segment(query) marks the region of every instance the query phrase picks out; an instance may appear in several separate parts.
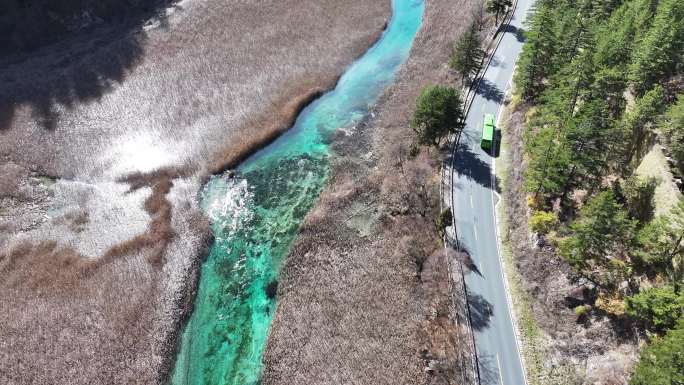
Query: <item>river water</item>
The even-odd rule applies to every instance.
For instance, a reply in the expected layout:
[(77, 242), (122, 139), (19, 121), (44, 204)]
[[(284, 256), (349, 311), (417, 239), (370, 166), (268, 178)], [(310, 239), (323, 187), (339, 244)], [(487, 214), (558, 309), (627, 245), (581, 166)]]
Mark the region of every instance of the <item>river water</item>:
[(324, 186), (329, 174), (330, 138), (336, 130), (358, 124), (392, 81), (398, 69), (407, 58), (415, 36), (421, 25), (424, 8), (423, 0), (392, 0), (393, 12), (391, 21), (380, 39), (358, 60), (348, 68), (333, 91), (327, 93), (304, 109), (291, 129), (275, 141), (246, 160), (233, 175), (214, 176), (202, 191), (202, 208), (211, 220), (215, 241), (203, 266), (193, 313), (184, 331), (172, 378), (173, 385), (207, 384), (225, 385), (250, 385), (259, 383), (262, 365), (261, 358), (275, 306), (278, 273), (304, 217), (312, 207)]

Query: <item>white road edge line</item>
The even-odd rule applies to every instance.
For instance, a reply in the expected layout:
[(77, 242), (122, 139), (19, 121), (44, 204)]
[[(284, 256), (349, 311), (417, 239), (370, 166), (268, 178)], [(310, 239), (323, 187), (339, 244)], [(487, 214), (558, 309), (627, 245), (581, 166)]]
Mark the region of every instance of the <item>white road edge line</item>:
[(502, 371), (500, 363), (499, 354), (497, 353), (496, 357), (498, 370), (499, 378), (500, 385), (504, 385)]
[[(501, 252), (503, 247), (499, 231), (499, 227), (497, 211), (498, 205), (502, 201), (501, 197), (496, 190), (496, 158), (492, 157), (492, 162), (491, 173), (493, 214), (494, 219), (497, 253), (501, 268), (501, 272), (506, 294), (507, 303), (509, 310), (508, 314), (514, 329), (516, 346), (520, 360), (521, 360), (523, 377), (525, 385), (529, 383), (527, 377), (527, 372), (525, 362), (525, 358), (522, 353), (521, 347), (522, 343), (517, 318), (513, 304), (510, 288), (506, 272), (506, 265)], [(502, 118), (501, 112), (505, 105), (502, 103), (497, 114), (497, 118), (496, 127), (500, 127), (500, 123)], [(508, 82), (504, 91), (504, 100), (509, 93), (512, 80), (512, 77)], [(497, 203), (494, 199), (496, 195), (499, 198)], [(513, 69), (514, 74), (517, 66), (516, 64)]]

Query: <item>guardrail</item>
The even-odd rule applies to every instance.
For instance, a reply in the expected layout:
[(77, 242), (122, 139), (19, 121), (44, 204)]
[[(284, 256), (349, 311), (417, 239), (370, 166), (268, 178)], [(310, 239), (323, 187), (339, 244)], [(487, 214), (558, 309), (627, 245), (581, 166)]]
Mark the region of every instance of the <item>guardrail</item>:
[[(461, 324), (458, 314), (465, 314), (465, 329), (467, 334), (466, 338), (471, 349), (469, 363), (465, 362), (467, 354), (463, 355), (461, 361), (461, 371), (463, 384), (481, 384), (478, 355), (471, 320), (470, 307), (468, 301), (468, 294), (462, 260), (457, 261), (455, 272), (447, 254), (446, 260), (449, 273), (449, 290), (452, 294), (451, 300), (457, 323)], [(509, 25), (517, 6), (517, 0), (514, 0), (513, 4), (508, 10), (488, 44), (480, 68), (473, 81), (461, 91), (465, 91), (464, 110), (464, 120), (468, 115), (481, 80), (489, 67), (506, 31), (502, 30)], [(452, 210), (452, 220), (453, 238), (456, 250), (461, 251), (455, 220), (453, 186), (454, 178), (451, 168), (443, 162), (440, 171), (440, 209), (444, 203), (445, 169), (449, 168), (449, 175), (448, 184), (450, 191), (449, 203)], [(462, 131), (453, 137), (451, 142), (450, 155), (449, 159), (452, 165), (456, 160), (456, 148), (460, 141)], [(445, 249), (450, 246), (447, 233), (444, 240)]]

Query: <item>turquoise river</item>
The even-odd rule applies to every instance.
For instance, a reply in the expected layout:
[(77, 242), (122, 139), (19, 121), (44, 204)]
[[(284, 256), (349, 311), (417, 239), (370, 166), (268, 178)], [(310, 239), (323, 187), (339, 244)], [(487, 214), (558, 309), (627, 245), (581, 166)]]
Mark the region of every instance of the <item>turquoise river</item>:
[(259, 151), (242, 163), (234, 175), (214, 176), (203, 190), (201, 201), (202, 208), (211, 220), (215, 241), (201, 269), (201, 276), (193, 312), (183, 332), (179, 351), (171, 380), (174, 385), (224, 384), (235, 385), (259, 384), (262, 365), (261, 358), (275, 306), (278, 273), (304, 217), (316, 201), (329, 175), (330, 137), (337, 129), (357, 125), (368, 113), (370, 108), (393, 80), (398, 69), (407, 58), (415, 36), (421, 25), (424, 8), (423, 0), (392, 0), (393, 12), (391, 21), (381, 37), (363, 56), (352, 64), (340, 79), (335, 89), (325, 94), (304, 109), (292, 128), (270, 145)]

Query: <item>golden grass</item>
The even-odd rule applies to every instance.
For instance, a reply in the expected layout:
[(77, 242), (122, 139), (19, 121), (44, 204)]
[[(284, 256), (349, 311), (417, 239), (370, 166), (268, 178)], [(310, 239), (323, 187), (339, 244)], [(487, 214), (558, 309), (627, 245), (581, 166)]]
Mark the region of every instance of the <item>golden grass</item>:
[(307, 83), (295, 84), (287, 96), (281, 97), (279, 102), (276, 102), (272, 108), (262, 112), (259, 117), (252, 124), (254, 130), (250, 132), (242, 132), (234, 144), (217, 154), (214, 161), (210, 163), (209, 169), (211, 174), (218, 174), (235, 167), (257, 150), (267, 145), (276, 139), (293, 125), (300, 112), (310, 103), (322, 95), (324, 91), (334, 85), (334, 79), (309, 79), (311, 83), (324, 85), (324, 87), (318, 86), (307, 87)]
[(636, 174), (642, 177), (656, 177), (660, 182), (656, 189), (654, 198), (655, 208), (655, 215), (663, 215), (668, 213), (681, 197), (681, 193), (673, 179), (673, 177), (666, 159), (659, 145), (655, 144), (646, 154), (636, 170)]

